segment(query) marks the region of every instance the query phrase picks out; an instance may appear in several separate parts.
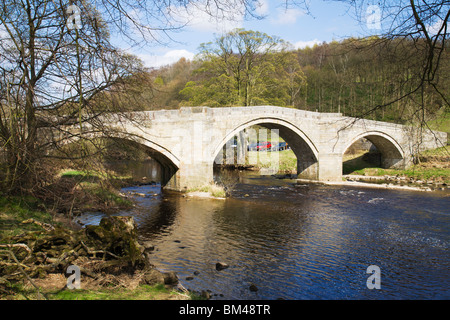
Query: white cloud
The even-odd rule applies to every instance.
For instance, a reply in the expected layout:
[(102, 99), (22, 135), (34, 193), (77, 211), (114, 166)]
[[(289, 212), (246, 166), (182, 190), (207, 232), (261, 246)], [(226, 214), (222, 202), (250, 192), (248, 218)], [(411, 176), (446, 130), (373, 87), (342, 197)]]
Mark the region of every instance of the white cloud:
[(255, 12), (259, 15), (266, 15), (269, 11), (269, 4), (268, 0), (259, 0), (257, 5), (256, 6)]
[(296, 49), (303, 49), (307, 47), (314, 47), (314, 45), (317, 45), (322, 44), (322, 42), (324, 42), (317, 39), (313, 39), (315, 40), (305, 41), (299, 41), (293, 44)]
[(296, 23), (298, 18), (306, 14), (305, 13), (305, 12), (301, 10), (294, 8), (279, 8), (275, 11), (277, 12), (276, 17), (271, 20), (272, 23), (275, 24), (281, 25), (294, 24)]
[(433, 24), (429, 25), (427, 28), (428, 33), (432, 35), (437, 35), (441, 28), (442, 28), (444, 21), (440, 19)]
[(184, 57), (188, 60), (192, 60), (194, 58), (195, 54), (186, 50), (183, 49), (179, 50), (171, 50), (161, 55), (156, 55), (141, 53), (136, 54), (144, 63), (146, 67), (152, 67), (156, 68), (171, 64), (176, 62)]
[(186, 6), (170, 6), (168, 9), (171, 15), (180, 23), (184, 24), (197, 31), (212, 32), (220, 32), (224, 33), (236, 28), (242, 27), (245, 13), (245, 9), (241, 1), (237, 0), (228, 1), (220, 4), (219, 8), (216, 3), (205, 0), (198, 2), (192, 2)]
[(2, 23), (2, 25), (0, 25), (0, 38), (3, 39), (8, 37), (9, 39), (9, 34), (6, 29), (6, 25), (5, 27)]

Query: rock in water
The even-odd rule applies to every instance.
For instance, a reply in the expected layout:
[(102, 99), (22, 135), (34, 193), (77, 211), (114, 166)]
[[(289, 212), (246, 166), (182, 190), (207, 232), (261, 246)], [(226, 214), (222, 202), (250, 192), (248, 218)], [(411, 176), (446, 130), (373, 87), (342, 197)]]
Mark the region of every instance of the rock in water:
[(258, 290), (257, 286), (253, 284), (251, 284), (249, 288), (250, 291), (253, 292), (257, 292)]
[(221, 262), (217, 262), (219, 263), (216, 263), (216, 270), (219, 271), (223, 270), (229, 267), (229, 265), (225, 263)]
[(166, 272), (168, 273), (163, 273), (164, 277), (164, 283), (167, 285), (176, 285), (178, 282), (178, 278), (176, 274), (177, 273), (171, 272)]
[(86, 235), (92, 242), (97, 243), (104, 250), (113, 254), (126, 261), (127, 260), (134, 266), (141, 263), (145, 263), (143, 253), (145, 248), (138, 243), (137, 238), (136, 226), (133, 217), (123, 216), (110, 216), (102, 218), (98, 226), (90, 225), (85, 228)]

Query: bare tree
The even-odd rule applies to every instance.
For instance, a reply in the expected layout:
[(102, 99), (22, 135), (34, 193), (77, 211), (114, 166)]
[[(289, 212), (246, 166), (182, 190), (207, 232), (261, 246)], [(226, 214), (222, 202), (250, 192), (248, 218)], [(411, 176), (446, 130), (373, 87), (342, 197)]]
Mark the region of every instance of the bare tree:
[(109, 42), (107, 26), (98, 13), (93, 7), (89, 7), (89, 16), (82, 19), (82, 26), (75, 23), (73, 30), (67, 21), (71, 14), (64, 3), (51, 1), (5, 1), (1, 7), (0, 15), (1, 27), (0, 49), (1, 57), (0, 137), (6, 154), (5, 187), (10, 190), (33, 185), (40, 160), (63, 139), (73, 139), (73, 133), (64, 132), (64, 126), (76, 122), (82, 127), (85, 122), (93, 124), (93, 128), (100, 128), (95, 121), (99, 115), (94, 102), (97, 95), (133, 72), (134, 68), (139, 66), (134, 58), (114, 48)]
[[(76, 1), (54, 0), (4, 0), (0, 6), (0, 147), (5, 159), (2, 170), (2, 189), (10, 191), (31, 188), (40, 178), (38, 172), (42, 165), (41, 159), (49, 156), (59, 146), (68, 141), (77, 141), (81, 144), (87, 141), (92, 144), (92, 133), (98, 132), (107, 133), (101, 116), (109, 112), (119, 112), (108, 99), (112, 90), (120, 90), (120, 83), (133, 75), (142, 71), (143, 65), (137, 58), (115, 47), (112, 40), (122, 38), (134, 46), (152, 41), (163, 42), (170, 41), (170, 32), (183, 28), (187, 21), (178, 21), (173, 12), (196, 6), (211, 16), (220, 16), (228, 12), (237, 12), (242, 15), (250, 14), (257, 4), (256, 0), (205, 1), (201, 0), (170, 0), (148, 1), (126, 0), (82, 0)], [(66, 126), (76, 124), (81, 128), (77, 131), (68, 131)]]
[[(409, 90), (402, 91), (396, 98), (374, 106), (368, 113), (388, 107), (401, 100), (408, 100), (414, 107), (413, 113), (415, 121), (422, 126), (426, 126), (429, 114), (433, 114), (437, 110), (429, 110), (429, 105), (425, 102), (427, 93), (431, 90), (438, 94), (442, 101), (443, 108), (448, 111), (450, 107), (450, 98), (447, 91), (445, 92), (439, 79), (443, 69), (449, 64), (449, 55), (445, 53), (449, 48), (448, 40), (450, 33), (448, 29), (448, 23), (450, 15), (450, 1), (442, 0), (433, 2), (421, 0), (384, 0), (375, 4), (371, 1), (336, 0), (348, 4), (353, 10), (354, 16), (372, 33), (367, 42), (362, 48), (359, 41), (358, 49), (371, 49), (376, 46), (382, 47), (385, 43), (392, 55), (402, 58), (400, 66), (404, 66), (406, 72), (415, 71), (406, 78)], [(392, 54), (393, 48), (396, 52)], [(410, 62), (414, 62), (414, 67)]]

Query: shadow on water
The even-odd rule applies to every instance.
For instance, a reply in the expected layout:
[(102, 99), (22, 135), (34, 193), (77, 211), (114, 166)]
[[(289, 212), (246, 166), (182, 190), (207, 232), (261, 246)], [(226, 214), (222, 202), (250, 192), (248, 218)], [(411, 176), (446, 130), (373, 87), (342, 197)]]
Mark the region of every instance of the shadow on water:
[[(162, 270), (175, 271), (185, 287), (196, 291), (211, 290), (214, 299), (449, 299), (450, 293), (448, 247), (450, 243), (449, 198), (431, 193), (296, 184), (294, 180), (276, 179), (246, 172), (235, 173), (231, 197), (226, 200), (188, 198), (161, 190), (160, 184), (126, 188), (121, 191), (135, 198), (137, 205), (133, 210), (117, 214), (133, 215), (138, 225), (140, 236), (155, 247), (151, 254), (151, 262)], [(381, 270), (381, 290), (369, 290), (365, 284), (369, 275), (365, 272), (369, 265), (378, 265)], [(98, 223), (101, 214), (88, 214), (85, 223)], [(217, 262), (225, 262), (229, 267), (218, 272), (215, 267)]]

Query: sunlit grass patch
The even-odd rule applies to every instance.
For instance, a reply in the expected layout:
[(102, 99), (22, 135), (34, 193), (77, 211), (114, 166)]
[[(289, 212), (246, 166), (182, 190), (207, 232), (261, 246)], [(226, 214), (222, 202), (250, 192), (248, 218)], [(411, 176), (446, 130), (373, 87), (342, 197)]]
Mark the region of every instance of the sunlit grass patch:
[(24, 197), (0, 196), (0, 238), (12, 236), (20, 234), (26, 231), (35, 231), (42, 230), (41, 227), (34, 224), (22, 224), (21, 222), (28, 219), (34, 219), (41, 222), (48, 223), (52, 223), (52, 215), (44, 210), (38, 200), (30, 196)]
[(95, 290), (85, 290), (81, 289), (77, 290), (65, 290), (49, 295), (52, 300), (127, 300), (166, 300), (173, 299), (171, 300), (191, 299), (192, 296), (180, 293), (167, 288), (161, 284), (153, 286), (145, 285), (141, 285), (136, 288), (131, 289), (125, 288), (103, 288)]
[(119, 175), (113, 172), (102, 171), (96, 170), (79, 170), (69, 169), (65, 169), (60, 171), (60, 176), (66, 178), (79, 178), (80, 180), (111, 179), (129, 179), (132, 177), (127, 175), (126, 176), (122, 175)]
[[(247, 165), (253, 165), (259, 168), (276, 168), (278, 171), (278, 173), (297, 173), (297, 158), (292, 149), (287, 150), (279, 151), (249, 151), (248, 154)], [(255, 161), (257, 163), (250, 163)]]
[(215, 183), (211, 183), (199, 187), (193, 188), (188, 189), (187, 191), (188, 193), (192, 193), (197, 192), (206, 193), (212, 196), (212, 197), (221, 198), (225, 198), (227, 195), (224, 187), (221, 186)]

